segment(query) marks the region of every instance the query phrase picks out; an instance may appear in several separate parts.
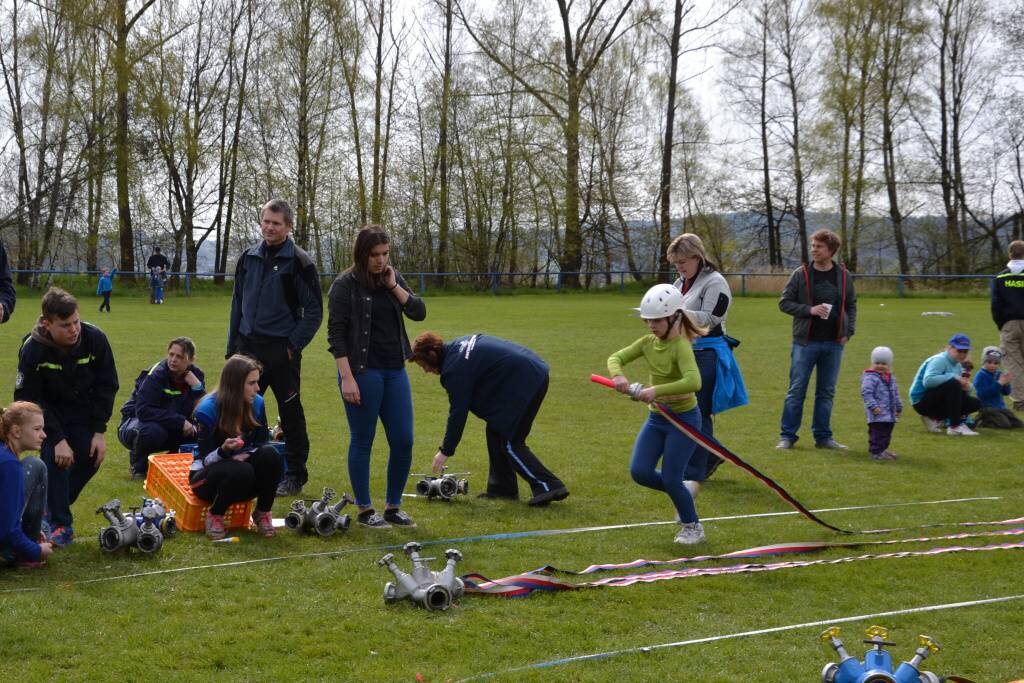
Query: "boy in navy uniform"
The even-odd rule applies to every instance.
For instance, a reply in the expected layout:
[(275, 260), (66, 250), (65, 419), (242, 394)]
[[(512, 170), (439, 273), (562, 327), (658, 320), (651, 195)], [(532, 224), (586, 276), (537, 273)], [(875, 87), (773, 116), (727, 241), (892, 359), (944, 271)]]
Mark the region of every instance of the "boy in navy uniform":
[(112, 351), (104, 333), (96, 327), (80, 320), (77, 300), (63, 289), (51, 287), (42, 298), (42, 314), (36, 326), (25, 338), (20, 351), (14, 394), (15, 400), (34, 402), (43, 408), (46, 437), (40, 455), (47, 467), (49, 520), (52, 531), (51, 540), (58, 547), (71, 543), (74, 537), (71, 506), (102, 463), (106, 452), (105, 433), (118, 389), (118, 380)]

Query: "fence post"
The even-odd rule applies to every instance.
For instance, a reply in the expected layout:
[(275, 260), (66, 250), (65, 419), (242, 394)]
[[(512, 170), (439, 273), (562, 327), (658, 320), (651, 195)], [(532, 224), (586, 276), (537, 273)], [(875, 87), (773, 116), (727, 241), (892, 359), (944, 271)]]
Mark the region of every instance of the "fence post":
[(744, 272), (741, 276), (741, 296), (747, 296), (746, 283), (746, 275)]
[(904, 295), (904, 279), (901, 275), (898, 279), (898, 297), (903, 299)]
[(426, 292), (426, 283), (425, 276), (422, 272), (419, 275), (420, 286), (419, 289), (420, 293)]
[(184, 281), (184, 288), (186, 297), (190, 297), (191, 292), (190, 285), (190, 274), (186, 271)]
[(559, 292), (561, 291), (562, 283), (562, 274), (560, 270), (557, 274), (556, 281), (556, 291)]
[(497, 295), (497, 274), (492, 272), (490, 274), (491, 290), (492, 294)]

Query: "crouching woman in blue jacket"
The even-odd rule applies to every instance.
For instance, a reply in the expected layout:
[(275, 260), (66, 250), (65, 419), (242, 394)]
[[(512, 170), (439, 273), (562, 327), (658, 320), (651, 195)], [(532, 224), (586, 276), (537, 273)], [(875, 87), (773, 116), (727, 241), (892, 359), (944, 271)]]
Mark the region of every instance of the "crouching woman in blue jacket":
[(411, 360), (428, 373), (437, 374), (449, 397), (450, 408), (444, 440), (433, 460), (433, 472), (439, 473), (458, 446), (470, 411), (485, 421), (490, 466), (487, 490), (478, 497), (518, 499), (517, 473), (529, 484), (533, 494), (527, 504), (531, 506), (544, 506), (567, 497), (570, 493), (561, 480), (547, 469), (527, 445), (526, 440), (548, 389), (549, 367), (533, 350), (503, 339), (481, 334), (459, 337), (447, 344), (436, 334), (425, 332), (414, 340)]
[(206, 517), (206, 534), (215, 541), (225, 536), (224, 515), (231, 504), (256, 498), (256, 506), (252, 517), (258, 533), (266, 537), (275, 536), (271, 512), (283, 468), (282, 459), (274, 447), (269, 445), (270, 437), (263, 398), (259, 393), (260, 363), (249, 357), (237, 354), (227, 360), (221, 374), (218, 388), (199, 403), (194, 414), (198, 443), (189, 475), (189, 482), (195, 495), (211, 504)]

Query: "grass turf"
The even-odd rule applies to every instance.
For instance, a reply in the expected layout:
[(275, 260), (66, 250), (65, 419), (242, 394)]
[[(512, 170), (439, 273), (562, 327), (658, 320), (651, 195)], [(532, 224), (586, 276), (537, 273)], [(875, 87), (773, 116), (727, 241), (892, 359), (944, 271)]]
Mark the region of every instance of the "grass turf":
[[(107, 461), (74, 507), (78, 540), (39, 572), (0, 571), (0, 680), (90, 679), (355, 680), (455, 680), (554, 659), (855, 615), (1021, 593), (1019, 550), (895, 559), (756, 574), (700, 578), (509, 600), (469, 596), (447, 613), (428, 613), (407, 603), (385, 606), (380, 593), (390, 574), (376, 565), (384, 544), (502, 532), (667, 520), (674, 514), (666, 495), (636, 486), (628, 476), (629, 453), (645, 409), (587, 381), (590, 372), (604, 373), (606, 356), (646, 331), (627, 311), (635, 297), (604, 294), (587, 296), (427, 297), (428, 319), (408, 326), (410, 336), (428, 328), (448, 337), (480, 330), (533, 347), (552, 367), (551, 388), (531, 435), (530, 445), (573, 492), (568, 500), (543, 509), (473, 498), (486, 482), (486, 458), (482, 424), (472, 418), (452, 469), (470, 470), (471, 495), (448, 504), (410, 498), (405, 508), (420, 525), (415, 531), (359, 529), (323, 540), (282, 530), (270, 541), (242, 531), (239, 544), (211, 545), (198, 534), (177, 535), (154, 557), (102, 554), (94, 537), (104, 520), (92, 512), (111, 497), (135, 503), (144, 492), (127, 477), (126, 454), (110, 424)], [(998, 501), (825, 513), (839, 527), (870, 528), (1002, 519), (1021, 515), (1021, 435), (988, 431), (973, 440), (926, 434), (910, 408), (894, 434), (895, 463), (874, 463), (868, 457), (858, 378), (872, 347), (883, 343), (895, 349), (895, 370), (904, 398), (918, 364), (957, 331), (969, 333), (977, 348), (998, 341), (984, 299), (861, 299), (857, 333), (846, 350), (833, 417), (836, 438), (851, 447), (841, 454), (813, 449), (809, 432), (812, 397), (807, 400), (802, 439), (792, 452), (775, 452), (781, 403), (788, 383), (789, 321), (769, 298), (736, 299), (729, 321), (729, 332), (744, 341), (738, 352), (752, 404), (717, 417), (716, 433), (725, 444), (776, 479), (810, 508), (999, 495)], [(494, 680), (816, 680), (832, 653), (816, 639), (823, 626), (499, 675)], [(860, 659), (862, 630), (874, 622), (890, 627), (896, 661), (911, 657), (917, 633), (929, 633), (944, 647), (924, 668), (981, 681), (1005, 681), (1023, 674), (1019, 634), (1024, 631), (1024, 603), (1010, 603), (868, 620), (843, 626), (847, 648)], [(99, 323), (111, 339), (122, 381), (115, 416), (137, 372), (162, 357), (167, 339), (185, 333), (197, 340), (200, 364), (214, 383), (222, 361), (229, 300), (221, 297), (169, 298), (162, 307), (115, 294), (112, 315), (94, 313), (99, 299), (82, 298), (83, 318)], [(673, 558), (697, 553), (672, 543), (672, 524), (574, 535), (455, 544), (466, 557), (458, 569), (498, 577), (550, 564), (575, 570), (591, 563)], [(349, 491), (344, 461), (347, 430), (323, 328), (304, 356), (303, 396), (311, 438), (309, 497), (325, 485)], [(782, 541), (845, 540), (796, 516), (708, 522), (703, 555)], [(781, 501), (746, 474), (725, 463), (696, 502), (703, 517), (787, 510)], [(410, 366), (416, 416), (414, 473), (425, 471), (443, 433), (448, 402), (436, 379)], [(35, 317), (37, 293), (23, 290), (14, 320), (0, 328), (0, 375), (13, 384), (17, 346)], [(372, 465), (374, 498), (382, 498), (387, 447), (380, 429)], [(208, 568), (92, 583), (81, 581), (198, 566)], [(812, 557), (830, 558), (872, 552), (867, 550), (832, 550)], [(947, 527), (885, 537), (952, 534)], [(920, 317), (925, 310), (951, 310), (952, 318)], [(277, 500), (275, 514), (282, 517), (291, 500)], [(430, 546), (425, 554), (440, 556), (444, 546)], [(910, 544), (896, 549), (922, 549), (932, 544)]]

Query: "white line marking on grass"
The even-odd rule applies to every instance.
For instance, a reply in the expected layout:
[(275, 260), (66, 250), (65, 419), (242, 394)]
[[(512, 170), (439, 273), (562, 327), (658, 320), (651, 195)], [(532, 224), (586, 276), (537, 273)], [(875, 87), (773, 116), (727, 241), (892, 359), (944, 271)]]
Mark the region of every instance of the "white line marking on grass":
[[(338, 556), (362, 552), (402, 549), (405, 544), (387, 544), (355, 548), (234, 561), (142, 572), (59, 583), (54, 585), (61, 587), (67, 587), (151, 576), (190, 572), (206, 569), (226, 568), (296, 559)], [(679, 524), (673, 520), (640, 523), (559, 529), (536, 530), (438, 539), (421, 541), (422, 545), (435, 545), (574, 534), (672, 524)], [(997, 496), (979, 497), (852, 506), (811, 510), (813, 512), (835, 512), (913, 506), (1002, 500)], [(703, 518), (703, 521), (722, 521), (792, 515), (800, 514), (796, 511), (785, 511)], [(42, 591), (55, 586), (22, 587), (0, 590), (0, 594)]]
[(792, 630), (894, 616), (994, 604), (1024, 599), (1024, 594), (1006, 596), (918, 607), (794, 624), (666, 643), (628, 648), (598, 653), (563, 658), (530, 664), (501, 671), (484, 673), (461, 679), (455, 683), (465, 683), (494, 677), (500, 675), (538, 669), (542, 669), (584, 661), (590, 661), (637, 653), (647, 653), (651, 651), (775, 633)]

